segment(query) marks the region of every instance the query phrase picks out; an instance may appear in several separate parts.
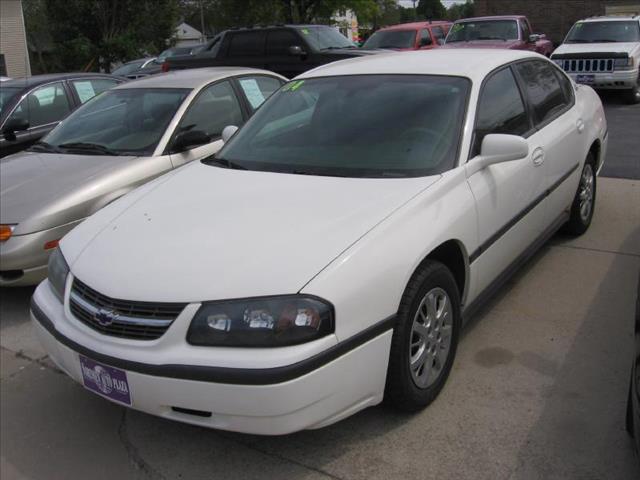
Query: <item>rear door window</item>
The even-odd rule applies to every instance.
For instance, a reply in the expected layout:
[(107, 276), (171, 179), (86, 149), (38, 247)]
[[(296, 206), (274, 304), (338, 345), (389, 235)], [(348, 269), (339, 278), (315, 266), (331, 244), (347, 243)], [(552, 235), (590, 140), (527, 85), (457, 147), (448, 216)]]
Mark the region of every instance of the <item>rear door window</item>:
[(482, 141), (487, 134), (508, 134), (522, 136), (531, 130), (530, 120), (527, 114), (523, 100), (511, 69), (507, 67), (491, 75), (483, 87), (478, 105), (472, 157), (479, 154)]
[(232, 34), (230, 41), (228, 53), (229, 56), (258, 56), (264, 54), (265, 42), (265, 31), (250, 31), (248, 32), (237, 32)]
[(71, 82), (81, 104), (83, 104), (98, 94), (115, 86), (119, 83), (115, 80), (107, 79), (84, 79), (80, 80), (75, 80)]
[(431, 45), (433, 43), (432, 40), (431, 35), (428, 29), (422, 29), (420, 32), (420, 38), (419, 45), (420, 47), (425, 46)]
[(515, 67), (523, 82), (527, 96), (533, 108), (537, 127), (548, 123), (559, 116), (569, 107), (571, 102), (566, 98), (566, 94), (561, 85), (558, 77), (553, 66), (544, 61), (535, 60), (518, 63)]

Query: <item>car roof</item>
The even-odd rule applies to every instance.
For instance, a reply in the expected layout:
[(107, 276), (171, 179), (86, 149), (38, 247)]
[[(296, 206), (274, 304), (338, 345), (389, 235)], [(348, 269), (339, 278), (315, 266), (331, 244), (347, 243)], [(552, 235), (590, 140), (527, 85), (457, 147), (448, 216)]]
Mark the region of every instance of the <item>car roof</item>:
[(50, 74), (35, 75), (30, 77), (14, 78), (3, 83), (3, 88), (8, 87), (16, 87), (29, 88), (54, 81), (73, 79), (77, 78), (98, 77), (108, 78), (109, 77), (120, 80), (124, 80), (120, 77), (114, 76), (108, 74), (93, 72), (80, 72), (78, 73)]
[(607, 21), (631, 21), (633, 20), (640, 21), (640, 16), (636, 15), (630, 15), (624, 16), (604, 16), (590, 17), (577, 22), (586, 22)]
[(448, 21), (426, 21), (422, 22), (414, 22), (399, 24), (391, 25), (380, 29), (381, 31), (392, 30), (414, 30), (426, 28), (430, 26), (439, 26), (448, 25), (452, 23)]
[(208, 67), (203, 68), (176, 70), (145, 77), (119, 85), (114, 89), (149, 88), (199, 88), (214, 81), (234, 76), (253, 74), (260, 74), (283, 78), (278, 75), (268, 71), (258, 69), (235, 67)]
[(522, 50), (470, 49), (449, 49), (443, 48), (426, 51), (392, 52), (344, 60), (321, 66), (300, 75), (295, 79), (349, 75), (386, 74), (448, 75), (466, 77), (479, 82), (489, 73), (500, 66), (520, 59), (533, 58), (543, 59), (544, 57), (536, 53)]
[(525, 19), (526, 17), (522, 15), (505, 15), (503, 16), (494, 16), (474, 17), (466, 18), (458, 20), (454, 23), (472, 22), (477, 21), (502, 20), (516, 20)]

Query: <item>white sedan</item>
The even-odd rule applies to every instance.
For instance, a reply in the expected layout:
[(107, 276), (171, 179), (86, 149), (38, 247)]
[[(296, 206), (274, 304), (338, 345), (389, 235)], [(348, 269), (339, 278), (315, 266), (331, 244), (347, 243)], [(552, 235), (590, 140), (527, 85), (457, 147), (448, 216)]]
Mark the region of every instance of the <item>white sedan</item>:
[(596, 195), (596, 177), (607, 151), (607, 125), (600, 99), (590, 87), (576, 85), (553, 63), (538, 54), (515, 51), (438, 51), (380, 55), (334, 63), (305, 73), (276, 92), (238, 132), (212, 157), (178, 170), (145, 185), (97, 213), (66, 236), (50, 262), (50, 277), (35, 290), (30, 311), (38, 334), (50, 357), (70, 376), (90, 390), (120, 404), (167, 418), (209, 427), (261, 434), (278, 434), (326, 426), (386, 398), (400, 409), (414, 411), (431, 404), (443, 387), (451, 369), (462, 325), (480, 304), (524, 260), (559, 228), (578, 235), (590, 227)]

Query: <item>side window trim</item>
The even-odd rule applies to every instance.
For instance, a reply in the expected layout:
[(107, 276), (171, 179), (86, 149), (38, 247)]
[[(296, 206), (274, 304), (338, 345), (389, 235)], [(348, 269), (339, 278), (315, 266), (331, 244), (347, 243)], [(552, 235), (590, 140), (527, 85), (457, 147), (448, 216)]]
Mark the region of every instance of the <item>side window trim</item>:
[[(235, 78), (230, 78), (219, 79), (209, 83), (201, 88), (195, 97), (191, 101), (181, 116), (162, 151), (161, 155), (168, 155), (172, 154), (170, 148), (178, 134), (179, 127), (182, 121), (193, 107), (198, 100), (204, 94), (206, 90), (214, 86), (225, 82), (229, 83), (238, 103), (243, 118), (243, 122), (246, 122), (247, 118), (245, 115), (245, 109), (242, 100), (238, 97), (238, 93), (234, 83)], [(219, 140), (222, 135), (211, 139), (209, 143), (212, 143)], [(180, 107), (176, 112), (180, 110)]]
[(495, 75), (508, 68), (511, 72), (515, 82), (529, 122), (529, 130), (522, 135), (523, 138), (528, 138), (536, 132), (535, 124), (532, 117), (532, 112), (527, 98), (523, 91), (519, 78), (515, 73), (513, 66), (516, 62), (510, 62), (510, 63), (502, 65), (491, 71), (483, 80), (480, 87), (476, 104), (471, 140), (469, 147), (469, 151), (467, 155), (467, 162), (474, 158), (473, 154), (473, 150), (475, 142), (478, 119), (480, 110), (479, 108), (481, 99), (487, 82)]
[[(572, 95), (571, 102), (563, 108), (557, 111), (550, 117), (539, 123), (532, 104), (531, 103), (524, 84), (524, 80), (516, 69), (512, 68), (522, 95), (524, 91), (525, 102), (530, 112), (530, 116), (533, 120), (533, 128), (535, 132), (539, 131), (547, 126), (572, 109), (575, 105), (575, 96), (572, 90)], [(532, 59), (522, 59), (512, 63), (513, 67), (517, 64), (529, 62), (542, 62), (551, 67), (557, 76), (558, 67), (556, 65), (544, 60)], [(564, 93), (564, 90), (561, 85), (561, 89)], [(558, 79), (558, 83), (560, 84), (560, 78)]]

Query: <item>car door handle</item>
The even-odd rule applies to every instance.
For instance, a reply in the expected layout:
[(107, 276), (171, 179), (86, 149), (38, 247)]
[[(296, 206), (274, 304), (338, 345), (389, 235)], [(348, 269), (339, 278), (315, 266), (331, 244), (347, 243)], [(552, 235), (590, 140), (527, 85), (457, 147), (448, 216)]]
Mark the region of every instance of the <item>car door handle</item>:
[(543, 149), (539, 147), (533, 152), (532, 159), (534, 166), (539, 166), (543, 164), (545, 158), (545, 154)]
[(585, 128), (585, 124), (583, 120), (582, 119), (578, 119), (576, 123), (576, 126), (578, 133), (583, 133), (583, 132)]

